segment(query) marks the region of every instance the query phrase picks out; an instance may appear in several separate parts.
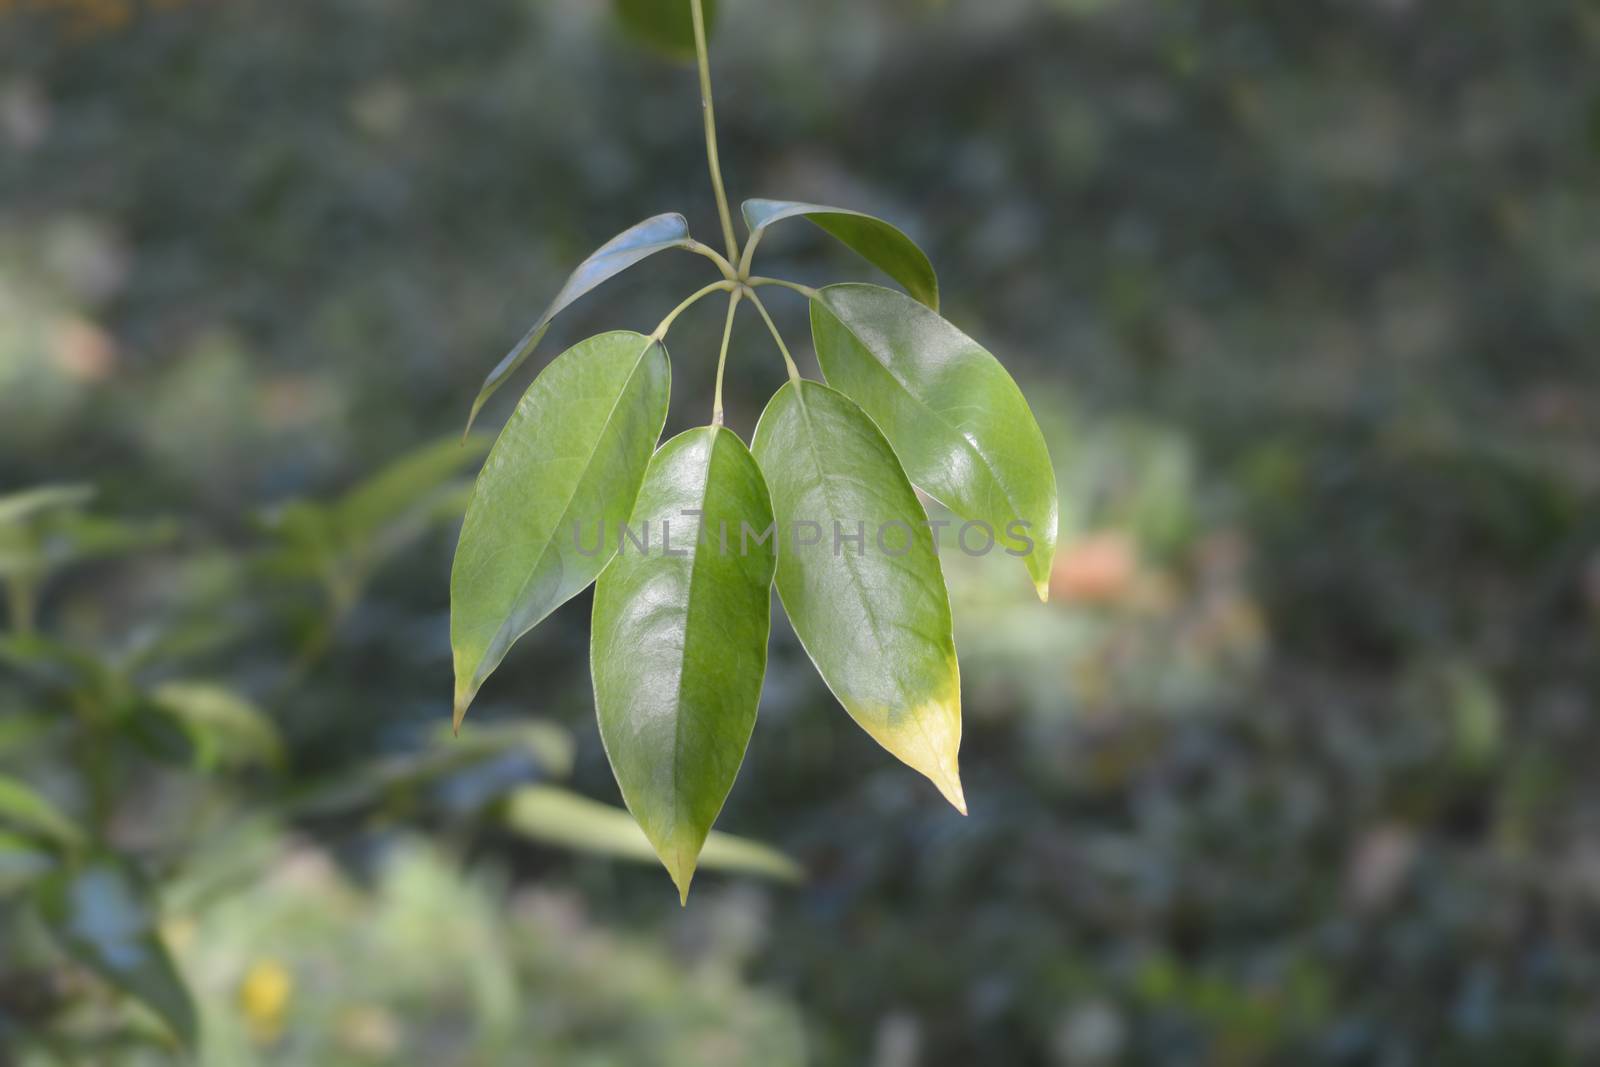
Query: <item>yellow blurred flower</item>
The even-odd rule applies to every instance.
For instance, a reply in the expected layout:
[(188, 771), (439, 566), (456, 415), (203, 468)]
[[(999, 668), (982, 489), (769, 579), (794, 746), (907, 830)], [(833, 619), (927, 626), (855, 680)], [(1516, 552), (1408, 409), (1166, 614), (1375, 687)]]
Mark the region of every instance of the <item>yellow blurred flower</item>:
[(264, 960), (253, 964), (245, 976), (239, 988), (239, 1006), (248, 1026), (252, 1039), (262, 1046), (272, 1044), (282, 1035), (287, 1013), (294, 992), (294, 980), (290, 972), (276, 961)]

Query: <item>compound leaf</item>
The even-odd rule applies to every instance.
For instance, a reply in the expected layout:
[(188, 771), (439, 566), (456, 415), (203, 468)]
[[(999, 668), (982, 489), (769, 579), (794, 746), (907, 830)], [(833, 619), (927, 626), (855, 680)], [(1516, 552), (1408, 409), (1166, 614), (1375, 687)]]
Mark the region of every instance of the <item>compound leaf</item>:
[(591, 660), (601, 737), (625, 801), (686, 900), (698, 856), (734, 782), (753, 730), (765, 671), (776, 545), (768, 534), (773, 516), (762, 474), (741, 440), (728, 429), (707, 426), (674, 437), (652, 458), (628, 527), (655, 539), (643, 551), (625, 544), (596, 583)]
[(906, 234), (887, 222), (859, 212), (828, 206), (789, 201), (754, 199), (743, 202), (742, 211), (753, 241), (758, 241), (768, 227), (787, 218), (804, 217), (843, 243), (904, 287), (917, 300), (937, 312), (939, 305), (938, 278), (927, 256)]
[(570, 276), (552, 302), (520, 341), (487, 376), (473, 404), (467, 426), (468, 433), (484, 404), (535, 350), (556, 315), (596, 287), (644, 259), (667, 249), (687, 247), (690, 241), (687, 221), (681, 214), (667, 213), (646, 219), (608, 241), (583, 262)]
[(823, 288), (811, 302), (812, 329), (819, 361), (828, 382), (862, 406), (892, 444), (912, 481), (964, 519), (987, 524), (986, 551), (1003, 544), (1006, 551), (1022, 556), (1041, 599), (1046, 598), (1057, 536), (1057, 484), (1045, 440), (1020, 389), (994, 356), (936, 313), (897, 292), (873, 285), (845, 284)]
[(668, 411), (671, 370), (662, 344), (638, 333), (614, 332), (586, 340), (555, 359), (531, 385), (493, 447), (476, 484), (460, 536), (451, 579), (451, 630), (456, 682), (454, 719), (458, 727), (472, 698), (515, 641), (594, 580), (610, 558), (608, 538), (629, 514)]
[(957, 763), (961, 732), (959, 678), (947, 590), (927, 518), (891, 447), (865, 413), (848, 397), (820, 383), (801, 381), (784, 385), (767, 405), (755, 434), (754, 452), (769, 487), (781, 542), (776, 577), (777, 589), (797, 635), (833, 693), (858, 724), (895, 756), (928, 777), (957, 809), (966, 812)]

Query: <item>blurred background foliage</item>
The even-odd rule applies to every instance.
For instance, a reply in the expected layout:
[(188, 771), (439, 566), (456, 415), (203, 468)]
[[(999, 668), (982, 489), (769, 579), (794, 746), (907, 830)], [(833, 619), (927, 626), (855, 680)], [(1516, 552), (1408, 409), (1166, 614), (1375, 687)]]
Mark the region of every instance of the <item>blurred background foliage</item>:
[[(538, 630), (488, 686), (473, 731), (448, 740), (447, 574), (455, 526), (483, 443), (453, 444), (478, 383), (583, 254), (646, 214), (685, 209), (702, 239), (714, 233), (692, 72), (643, 48), (593, 1), (12, 0), (0, 4), (0, 567), (9, 613), (0, 652), (0, 1063), (167, 1063), (192, 1011), (205, 1064), (493, 1064), (634, 1065), (1585, 1064), (1600, 1058), (1600, 794), (1588, 767), (1600, 741), (1600, 11), (1578, 0), (939, 0), (724, 0), (714, 45), (725, 165), (733, 192), (853, 205), (903, 224), (940, 267), (949, 317), (989, 343), (1022, 382), (1053, 444), (1067, 534), (1046, 607), (1013, 569), (945, 548), (966, 681), (965, 821), (852, 727), (780, 623), (759, 728), (721, 827), (783, 851), (735, 840), (687, 909), (606, 818), (618, 800), (592, 723), (585, 597)], [(649, 328), (705, 266), (686, 256), (638, 269), (558, 322), (549, 352), (605, 327)], [(672, 431), (704, 421), (720, 312), (695, 310), (675, 330)], [(746, 436), (784, 371), (752, 317), (735, 330), (728, 421)], [(765, 270), (813, 282), (848, 258), (799, 232), (764, 244)], [(784, 300), (779, 321), (800, 342), (804, 308)]]

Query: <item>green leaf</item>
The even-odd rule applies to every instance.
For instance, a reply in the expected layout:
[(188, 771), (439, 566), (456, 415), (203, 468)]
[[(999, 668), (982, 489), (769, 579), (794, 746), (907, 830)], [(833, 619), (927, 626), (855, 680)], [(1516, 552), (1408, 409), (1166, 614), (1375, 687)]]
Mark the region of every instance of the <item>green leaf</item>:
[(39, 907), (57, 939), (71, 955), (156, 1013), (185, 1047), (193, 1048), (197, 1034), (196, 1012), (189, 993), (161, 939), (141, 883), (132, 871), (115, 859), (105, 858), (39, 885)]
[[(54, 732), (58, 722), (58, 714), (51, 712), (31, 709), (26, 710), (13, 706), (0, 716), (0, 762), (8, 762), (37, 747), (48, 744), (47, 736)], [(0, 653), (0, 662), (4, 662), (5, 656)]]
[(476, 692), (516, 640), (596, 579), (614, 551), (618, 524), (627, 518), (666, 418), (670, 389), (670, 367), (663, 345), (637, 333), (613, 332), (584, 341), (553, 361), (530, 387), (495, 444), (477, 482), (456, 552), (451, 585), (451, 629), (455, 663), (455, 724), (459, 724)]
[(35, 839), (68, 849), (76, 849), (84, 843), (85, 835), (73, 820), (64, 813), (52, 802), (24, 783), (5, 775), (0, 775), (0, 823)]
[[(1042, 601), (1046, 597), (1057, 537), (1057, 484), (1045, 440), (1019, 387), (992, 355), (936, 313), (897, 292), (872, 285), (850, 284), (825, 287), (811, 303), (812, 330), (819, 361), (828, 382), (859, 404), (878, 425), (897, 453), (912, 481), (964, 519), (987, 524), (994, 541), (985, 542), (981, 528), (966, 543), (971, 551), (1004, 550), (1022, 556)], [(1011, 528), (1013, 522), (1027, 522), (1027, 530)]]
[(473, 404), (467, 427), (469, 433), (477, 416), (489, 398), (532, 354), (556, 315), (580, 298), (606, 281), (646, 258), (667, 249), (687, 247), (691, 241), (686, 220), (681, 214), (669, 213), (649, 218), (611, 239), (582, 263), (570, 276), (558, 294), (527, 333), (489, 374)]
[(935, 311), (939, 309), (939, 292), (937, 276), (927, 256), (907, 235), (887, 222), (865, 214), (845, 209), (799, 202), (758, 199), (744, 201), (742, 211), (753, 242), (758, 242), (768, 227), (787, 218), (804, 217), (849, 247), (901, 285), (917, 300)]
[(49, 520), (61, 517), (63, 512), (71, 514), (94, 497), (94, 487), (81, 485), (46, 485), (0, 496), (0, 579), (11, 579), (35, 585), (46, 577), (53, 564), (59, 564), (63, 546), (58, 544), (47, 545), (43, 528)]
[(60, 508), (52, 511), (35, 512), (21, 522), (8, 525), (0, 523), (0, 577), (17, 578), (37, 584), (68, 567), (95, 560), (109, 559), (158, 548), (175, 540), (179, 531), (178, 524), (170, 520), (131, 521), (88, 515), (71, 508)]
[(69, 512), (51, 516), (48, 522), (41, 525), (47, 541), (46, 551), (51, 565), (58, 566), (98, 559), (109, 559), (163, 547), (176, 540), (180, 531), (179, 523), (171, 519), (131, 520), (103, 517)]
[(0, 829), (0, 894), (11, 892), (27, 886), (54, 869), (58, 861), (56, 857), (47, 852), (32, 839), (11, 834)]
[(273, 535), (270, 547), (254, 564), (267, 578), (319, 584), (328, 600), (328, 617), (315, 623), (329, 638), (341, 619), (358, 603), (375, 572), (438, 525), (458, 525), (470, 496), (470, 483), (459, 476), (467, 465), (482, 459), (489, 449), (490, 438), (470, 435), (464, 439), (441, 439), (406, 453), (328, 504), (301, 499), (282, 506), (266, 517), (265, 525)]
[(457, 476), (467, 464), (483, 458), (490, 448), (490, 440), (483, 435), (462, 442), (452, 437), (435, 441), (409, 452), (350, 490), (338, 501), (334, 511), (339, 529), (351, 549), (367, 556), (380, 556), (395, 542), (404, 543), (414, 526), (425, 525), (435, 517), (433, 503), (457, 483)]
[(895, 756), (928, 777), (958, 810), (966, 811), (957, 763), (961, 732), (959, 676), (947, 589), (925, 514), (889, 443), (855, 402), (827, 386), (805, 380), (784, 385), (768, 404), (755, 433), (754, 453), (768, 484), (781, 540), (776, 585), (794, 629), (830, 689), (859, 725)]
[(290, 803), (289, 810), (296, 815), (323, 815), (341, 812), (416, 793), (451, 776), (509, 755), (523, 754), (533, 762), (543, 778), (564, 778), (570, 774), (573, 758), (573, 744), (570, 734), (557, 724), (520, 720), (464, 726), (458, 735), (443, 729), (424, 749), (383, 757), (339, 774), (335, 779), (314, 786)]
[(0, 526), (21, 522), (44, 512), (66, 508), (74, 508), (84, 506), (95, 494), (94, 487), (86, 485), (47, 485), (0, 496)]
[[(696, 51), (690, 0), (615, 0), (614, 5), (617, 16), (629, 34), (644, 43), (681, 58), (693, 59)], [(708, 39), (714, 29), (717, 13), (717, 0), (704, 0), (703, 9)]]
[(433, 740), (435, 751), (447, 755), (459, 766), (478, 760), (497, 757), (512, 753), (522, 753), (532, 759), (544, 777), (564, 778), (571, 774), (574, 757), (574, 741), (569, 731), (556, 723), (519, 718), (478, 724), (459, 732), (440, 730)]
[(34, 683), (45, 691), (71, 690), (77, 699), (91, 699), (103, 705), (119, 705), (130, 693), (130, 683), (117, 665), (91, 651), (63, 642), (31, 634), (22, 635), (0, 634), (0, 663), (14, 668), (19, 676)]
[(765, 669), (776, 546), (770, 538), (756, 543), (773, 522), (766, 486), (752, 456), (737, 436), (724, 428), (707, 426), (674, 437), (653, 456), (628, 526), (651, 540), (643, 551), (626, 544), (598, 580), (594, 604), (591, 657), (600, 734), (623, 797), (686, 900), (700, 850), (734, 783), (755, 723)]
[(152, 700), (183, 727), (194, 747), (196, 763), (205, 771), (256, 764), (280, 769), (284, 764), (284, 749), (276, 726), (266, 714), (240, 695), (220, 686), (193, 681), (171, 681), (159, 685), (151, 694)]
[[(514, 793), (505, 812), (508, 825), (513, 831), (541, 843), (628, 860), (657, 863), (657, 851), (629, 813), (553, 786), (528, 786)], [(765, 845), (713, 830), (706, 839), (698, 861), (698, 868), (756, 875), (787, 882), (798, 882), (804, 874), (791, 858)]]

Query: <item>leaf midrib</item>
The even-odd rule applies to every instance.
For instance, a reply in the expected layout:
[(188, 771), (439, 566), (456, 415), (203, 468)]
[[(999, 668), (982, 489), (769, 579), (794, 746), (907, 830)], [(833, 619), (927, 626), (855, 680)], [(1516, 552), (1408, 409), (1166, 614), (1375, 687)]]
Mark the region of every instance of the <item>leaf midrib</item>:
[[(810, 444), (810, 454), (818, 477), (818, 481), (831, 515), (837, 520), (837, 512), (816, 452), (816, 435), (801, 387), (797, 384), (796, 391)], [(889, 655), (880, 631), (876, 614), (872, 611), (869, 600), (865, 596), (857, 565), (850, 561), (850, 553), (843, 554), (851, 574), (852, 587), (871, 624), (874, 640), (881, 656)], [(928, 751), (936, 755), (938, 749), (922, 716), (913, 714), (909, 716), (923, 739)], [(897, 675), (896, 685), (904, 694), (904, 687)], [(893, 712), (885, 708), (887, 718), (893, 718)], [(895, 455), (891, 446), (889, 450), (891, 457)]]
[[(807, 453), (830, 514), (830, 519), (837, 521), (838, 512), (828, 482), (818, 457), (816, 433), (806, 401), (803, 387), (796, 384), (796, 395), (808, 441)], [(843, 555), (852, 579), (852, 589), (871, 626), (874, 641), (881, 656), (886, 650), (876, 613), (872, 609), (870, 602), (864, 595), (858, 567), (851, 559), (848, 552)]]
[[(674, 837), (677, 837), (677, 823), (686, 822), (682, 808), (684, 789), (679, 778), (684, 762), (682, 755), (684, 687), (688, 664), (690, 621), (694, 613), (696, 587), (701, 571), (699, 529), (697, 534), (693, 553), (689, 560), (690, 578), (684, 613), (684, 643), (680, 654), (679, 673), (674, 702), (679, 713), (674, 716), (673, 759), (672, 773), (673, 789)], [(705, 472), (699, 496), (700, 519), (703, 524), (705, 517), (705, 506), (709, 493), (711, 470), (717, 443), (717, 429), (709, 428), (711, 435), (705, 461)], [(684, 857), (680, 854), (680, 865)]]

